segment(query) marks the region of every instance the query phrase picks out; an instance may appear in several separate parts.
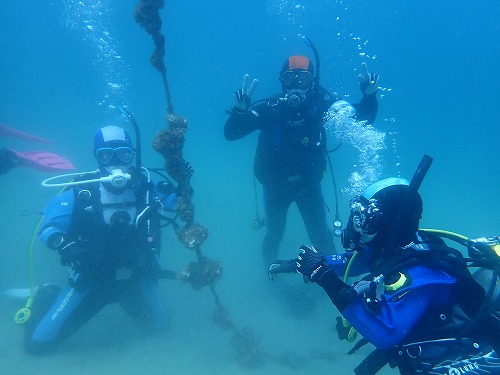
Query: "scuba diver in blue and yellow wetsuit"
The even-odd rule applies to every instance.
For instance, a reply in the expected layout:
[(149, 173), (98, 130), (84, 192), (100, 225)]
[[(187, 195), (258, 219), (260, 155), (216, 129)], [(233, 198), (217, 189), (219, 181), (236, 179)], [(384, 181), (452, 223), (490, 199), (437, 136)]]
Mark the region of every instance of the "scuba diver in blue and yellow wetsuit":
[[(373, 344), (377, 349), (355, 369), (355, 374), (374, 375), (385, 365), (398, 366), (401, 374), (500, 374), (500, 361), (497, 354), (500, 349), (500, 320), (498, 291), (494, 291), (500, 269), (498, 238), (489, 241), (485, 239), (461, 241), (469, 248), (469, 258), (465, 258), (462, 253), (448, 246), (435, 231), (418, 229), (422, 211), (422, 199), (417, 191), (419, 184), (412, 178), (412, 183), (400, 178), (388, 178), (372, 185), (351, 202), (351, 213), (343, 238), (343, 245), (348, 252), (326, 257), (318, 247), (302, 246), (296, 259), (275, 262), (268, 268), (271, 279), (278, 273), (295, 271), (303, 274), (306, 279), (321, 286), (348, 323), (364, 337), (363, 341)], [(467, 266), (482, 267), (489, 272), (490, 282), (482, 285), (474, 279)], [(345, 272), (349, 263), (349, 276), (369, 274), (353, 285), (340, 278)], [(339, 337), (347, 338), (344, 326), (338, 324)]]
[[(291, 56), (284, 63), (279, 76), (282, 92), (267, 99), (251, 103), (251, 96), (257, 84), (257, 79), (248, 87), (248, 75), (244, 75), (243, 88), (234, 93), (234, 105), (224, 128), (225, 139), (232, 141), (239, 139), (255, 131), (260, 131), (254, 162), (254, 172), (257, 179), (263, 185), (266, 232), (261, 251), (266, 265), (276, 259), (285, 230), (288, 207), (295, 202), (303, 219), (309, 238), (314, 245), (329, 252), (335, 252), (332, 234), (328, 224), (321, 184), (326, 169), (327, 151), (325, 131), (323, 125), (325, 116), (331, 105), (340, 99), (329, 94), (319, 83), (319, 60), (316, 49), (307, 41), (316, 55), (316, 72), (310, 59), (304, 56)], [(364, 72), (360, 77), (360, 86), (363, 96), (359, 104), (353, 104), (356, 119), (372, 123), (376, 116), (378, 105), (376, 92), (378, 75), (369, 73), (365, 63), (363, 66)]]
[[(129, 134), (122, 128), (115, 126), (107, 126), (100, 129), (94, 136), (94, 153), (100, 170), (80, 175), (73, 182), (62, 184), (69, 187), (50, 202), (44, 212), (44, 220), (38, 233), (39, 238), (50, 248), (59, 252), (62, 264), (72, 268), (68, 286), (61, 291), (52, 285), (40, 287), (33, 299), (31, 316), (27, 322), (25, 344), (28, 351), (35, 354), (45, 352), (78, 329), (109, 303), (119, 303), (146, 333), (163, 332), (167, 325), (166, 311), (160, 298), (157, 284), (162, 272), (158, 262), (161, 246), (160, 220), (161, 212), (173, 210), (176, 200), (176, 188), (170, 181), (164, 180), (155, 184), (151, 182), (148, 170), (133, 164), (136, 154)], [(186, 173), (193, 173), (186, 164)]]

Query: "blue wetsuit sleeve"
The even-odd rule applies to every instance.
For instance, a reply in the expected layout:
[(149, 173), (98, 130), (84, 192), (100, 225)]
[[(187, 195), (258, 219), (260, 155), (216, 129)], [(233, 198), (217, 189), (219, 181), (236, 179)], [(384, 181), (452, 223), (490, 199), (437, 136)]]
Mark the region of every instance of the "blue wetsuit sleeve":
[(64, 235), (68, 233), (71, 222), (72, 215), (74, 207), (74, 195), (73, 190), (69, 190), (60, 194), (51, 200), (44, 209), (44, 218), (40, 229), (38, 233), (38, 237), (43, 243), (47, 245), (47, 242), (53, 235), (58, 234)]
[(367, 309), (361, 296), (355, 299), (342, 311), (343, 315), (356, 330), (371, 343), (380, 349), (386, 349), (398, 344), (405, 338), (430, 307), (449, 303), (454, 298), (451, 286), (457, 280), (441, 271), (432, 270), (420, 266), (417, 272), (409, 272), (413, 279), (412, 285), (393, 294), (384, 294), (380, 297), (379, 310), (375, 313)]
[(329, 265), (331, 265), (337, 275), (341, 276), (345, 274), (346, 269), (353, 254), (351, 253), (345, 253), (341, 254), (335, 254), (326, 256), (327, 261)]
[[(370, 269), (370, 261), (372, 254), (371, 249), (365, 248), (362, 252), (358, 253), (352, 264), (350, 269), (349, 276), (358, 276), (362, 274), (368, 273)], [(342, 254), (335, 254), (327, 256), (327, 261), (332, 267), (337, 275), (342, 276), (345, 274), (348, 265), (355, 253), (354, 251), (349, 251)]]

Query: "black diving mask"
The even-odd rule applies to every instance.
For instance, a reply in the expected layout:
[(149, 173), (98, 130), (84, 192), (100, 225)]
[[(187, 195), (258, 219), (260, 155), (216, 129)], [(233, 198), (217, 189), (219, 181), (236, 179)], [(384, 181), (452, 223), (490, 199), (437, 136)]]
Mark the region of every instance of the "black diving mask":
[(377, 199), (366, 200), (366, 198), (360, 197), (356, 197), (351, 202), (351, 213), (348, 225), (352, 227), (351, 231), (358, 233), (360, 242), (366, 243), (372, 240), (376, 235), (379, 229), (382, 216), (382, 212), (379, 207)]
[(285, 89), (289, 90), (296, 89), (300, 89), (304, 90), (309, 88), (313, 82), (314, 78), (310, 71), (304, 70), (289, 70), (282, 73), (281, 77), (281, 81)]

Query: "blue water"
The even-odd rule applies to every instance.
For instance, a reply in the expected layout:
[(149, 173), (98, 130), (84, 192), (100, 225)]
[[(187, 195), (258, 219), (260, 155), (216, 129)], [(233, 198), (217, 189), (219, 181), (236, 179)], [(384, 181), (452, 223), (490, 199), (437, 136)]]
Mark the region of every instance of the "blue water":
[[(355, 103), (360, 99), (357, 76), (362, 62), (379, 75), (379, 112), (374, 128), (385, 135), (385, 149), (377, 153), (384, 164), (379, 177), (396, 175), (410, 179), (424, 153), (435, 158), (421, 189), (424, 201), (423, 226), (452, 230), (468, 236), (498, 235), (500, 160), (497, 144), (500, 137), (499, 103), (500, 5), (497, 0), (469, 1), (388, 1), (279, 0), (235, 2), (218, 0), (209, 2), (167, 1), (161, 14), (166, 42), (166, 65), (175, 112), (190, 121), (184, 155), (194, 167), (196, 220), (208, 227), (211, 235), (202, 249), (207, 256), (223, 261), (225, 275), (215, 287), (237, 326), (252, 326), (268, 356), (264, 366), (249, 371), (238, 365), (231, 344), (231, 334), (220, 330), (211, 323), (213, 300), (208, 290), (194, 292), (187, 286), (165, 281), (161, 292), (171, 311), (172, 329), (167, 338), (143, 339), (122, 311), (111, 305), (69, 340), (55, 356), (31, 358), (22, 351), (22, 330), (11, 321), (19, 305), (0, 297), (0, 374), (110, 373), (125, 374), (145, 373), (236, 374), (350, 373), (369, 348), (354, 356), (344, 356), (350, 345), (337, 340), (334, 328), (336, 311), (319, 289), (292, 276), (283, 280), (316, 301), (316, 307), (301, 319), (280, 305), (270, 292), (259, 250), (263, 231), (255, 232), (250, 227), (255, 211), (252, 165), (256, 134), (234, 143), (224, 141), (222, 130), (234, 91), (239, 88), (244, 72), (260, 81), (253, 99), (264, 98), (279, 90), (278, 73), (288, 54), (311, 54), (297, 34), (307, 35), (316, 45), (321, 57), (321, 80), (324, 87)], [(153, 46), (150, 36), (133, 21), (134, 0), (42, 1), (0, 2), (0, 123), (53, 140), (52, 145), (38, 145), (2, 137), (1, 146), (22, 150), (45, 149), (68, 157), (82, 171), (93, 169), (92, 136), (99, 127), (110, 123), (130, 127), (115, 108), (126, 104), (141, 126), (145, 165), (162, 166), (161, 158), (149, 147), (155, 133), (165, 126), (166, 105), (161, 76), (148, 63)], [(2, 258), (0, 265), (0, 290), (29, 286), (28, 246), (42, 207), (57, 191), (39, 186), (46, 173), (19, 168), (0, 178)], [(36, 243), (33, 256), (35, 281), (65, 283), (66, 276), (55, 254)], [(351, 189), (349, 177), (357, 168), (360, 152), (347, 142), (332, 155), (339, 189)], [(280, 256), (295, 257), (299, 245), (309, 242), (299, 216), (293, 206)], [(166, 229), (162, 263), (177, 270), (194, 257)], [(323, 185), (328, 206), (335, 207), (329, 175)], [(346, 220), (348, 195), (340, 196), (341, 215)], [(280, 355), (284, 353), (303, 365), (293, 369)]]

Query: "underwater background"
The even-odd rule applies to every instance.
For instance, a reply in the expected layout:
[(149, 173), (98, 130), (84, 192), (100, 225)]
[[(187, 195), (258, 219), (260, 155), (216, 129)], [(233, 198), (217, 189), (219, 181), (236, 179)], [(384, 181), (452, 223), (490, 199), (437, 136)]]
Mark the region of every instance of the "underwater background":
[[(331, 373), (348, 374), (373, 349), (368, 344), (353, 355), (346, 355), (352, 344), (337, 339), (334, 320), (338, 313), (320, 287), (303, 283), (299, 275), (282, 275), (274, 284), (267, 279), (267, 268), (261, 263), (260, 246), (265, 230), (253, 231), (251, 224), (262, 203), (260, 185), (255, 190), (252, 167), (257, 133), (235, 142), (226, 142), (222, 132), (234, 91), (240, 88), (243, 74), (260, 79), (253, 101), (281, 91), (277, 76), (287, 56), (297, 54), (313, 55), (298, 35), (306, 35), (315, 43), (321, 58), (321, 85), (349, 101), (358, 102), (361, 96), (357, 79), (362, 61), (379, 76), (379, 112), (374, 126), (376, 139), (364, 137), (358, 149), (347, 141), (331, 155), (339, 194), (340, 216), (347, 222), (352, 174), (360, 170), (360, 160), (370, 152), (377, 177), (401, 176), (410, 180), (424, 153), (435, 159), (420, 189), (425, 204), (422, 226), (454, 231), (470, 237), (499, 235), (500, 133), (499, 103), (500, 99), (500, 3), (495, 0), (420, 1), (360, 0), (264, 0), (233, 2), (216, 0), (167, 2), (161, 13), (166, 44), (165, 62), (175, 113), (188, 118), (184, 156), (194, 167), (195, 219), (210, 230), (202, 253), (223, 263), (225, 276), (214, 286), (237, 328), (250, 327), (258, 342), (259, 363), (253, 366), (240, 357), (232, 331), (223, 331), (212, 323), (214, 300), (208, 287), (196, 292), (189, 285), (167, 280), (161, 282), (161, 294), (170, 311), (171, 329), (166, 337), (144, 338), (119, 306), (108, 306), (60, 347), (56, 353), (45, 357), (31, 357), (22, 350), (22, 328), (13, 323), (14, 314), (24, 303), (0, 296), (0, 374), (138, 374), (278, 374)], [(40, 1), (0, 1), (0, 123), (53, 140), (54, 144), (40, 145), (2, 137), (0, 146), (28, 152), (40, 148), (68, 157), (81, 172), (96, 169), (92, 152), (93, 133), (102, 126), (115, 124), (134, 131), (116, 108), (126, 105), (141, 127), (144, 165), (161, 168), (163, 160), (150, 146), (155, 134), (166, 125), (165, 93), (160, 74), (148, 62), (154, 47), (150, 36), (133, 19), (136, 0)], [(0, 177), (1, 237), (0, 291), (30, 286), (29, 245), (44, 206), (59, 190), (41, 186), (41, 181), (52, 174), (19, 168)], [(32, 257), (34, 283), (66, 283), (67, 274), (56, 254), (35, 241)], [(295, 257), (299, 246), (309, 242), (297, 209), (292, 205), (280, 254), (283, 259)], [(178, 242), (171, 228), (164, 229), (162, 263), (165, 268), (180, 269), (195, 257)], [(335, 202), (332, 180), (328, 173), (323, 183), (325, 198), (333, 221)], [(297, 298), (285, 299), (273, 290), (278, 284), (290, 289)], [(385, 368), (383, 374), (397, 373)]]

